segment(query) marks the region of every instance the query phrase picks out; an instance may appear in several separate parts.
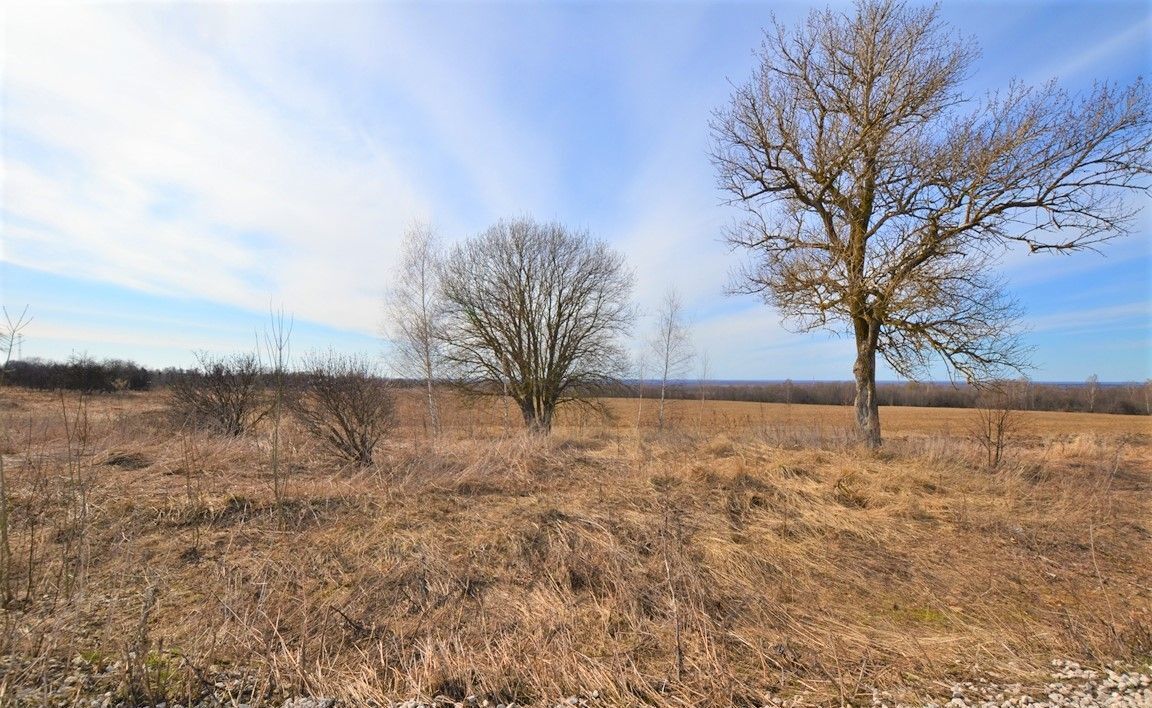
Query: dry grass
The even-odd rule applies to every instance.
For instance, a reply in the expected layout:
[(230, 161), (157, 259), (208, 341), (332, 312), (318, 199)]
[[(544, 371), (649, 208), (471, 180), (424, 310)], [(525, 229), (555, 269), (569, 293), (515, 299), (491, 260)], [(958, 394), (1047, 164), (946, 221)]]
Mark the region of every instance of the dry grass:
[(506, 431), (500, 402), (451, 407), (448, 434), (435, 441), (424, 435), (416, 401), (372, 470), (333, 468), (291, 424), (285, 432), (286, 501), (274, 503), (267, 435), (227, 439), (169, 428), (158, 396), (105, 397), (87, 402), (87, 434), (76, 433), (77, 399), (5, 391), (5, 460), (12, 511), (13, 603), (4, 620), (1, 652), (24, 659), (0, 684), (39, 682), (46, 658), (123, 659), (139, 673), (122, 684), (125, 695), (181, 697), (222, 666), (245, 670), (257, 685), (350, 700), (476, 695), (530, 704), (597, 689), (610, 705), (754, 705), (769, 693), (836, 705), (869, 697), (874, 687), (911, 699), (941, 693), (948, 681), (981, 673), (1012, 680), (1033, 680), (1053, 657), (1102, 662), (1152, 653), (1152, 455), (1146, 418), (1046, 413), (1029, 416), (1029, 437), (995, 474), (980, 468), (980, 451), (966, 437), (970, 410), (884, 409), (890, 444), (876, 454), (850, 447), (845, 408), (677, 402), (672, 433), (635, 435), (636, 401), (607, 401), (616, 421), (607, 424), (591, 414), (568, 415), (550, 440), (519, 436), (514, 409)]

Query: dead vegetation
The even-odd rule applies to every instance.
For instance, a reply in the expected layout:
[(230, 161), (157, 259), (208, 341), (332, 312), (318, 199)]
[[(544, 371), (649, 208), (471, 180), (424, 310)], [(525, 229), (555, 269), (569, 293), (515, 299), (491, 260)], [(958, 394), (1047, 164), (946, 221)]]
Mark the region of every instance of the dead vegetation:
[(1152, 651), (1152, 508), (1152, 450), (1147, 432), (1091, 425), (1107, 416), (1079, 416), (1074, 435), (1033, 425), (992, 471), (960, 421), (941, 434), (936, 419), (899, 412), (886, 419), (894, 439), (877, 453), (850, 447), (832, 417), (815, 426), (806, 407), (682, 403), (669, 410), (672, 432), (636, 431), (634, 414), (611, 426), (586, 417), (560, 419), (551, 440), (503, 428), (500, 406), (444, 405), (441, 436), (403, 427), (381, 444), (371, 466), (338, 466), (291, 420), (284, 421), (278, 462), (286, 483), (279, 504), (273, 491), (270, 443), (263, 430), (235, 437), (171, 428), (158, 395), (68, 399), (6, 390), (5, 467), (8, 473), (10, 566), (0, 653), (21, 659), (0, 678), (0, 697), (44, 680), (50, 659), (117, 663), (120, 694), (139, 703), (195, 697), (221, 666), (244, 675), (256, 701), (271, 693), (336, 696), (362, 706), (370, 699), (474, 695), (532, 705), (596, 689), (608, 705), (759, 705), (769, 693), (834, 705), (870, 699), (874, 687), (910, 700), (944, 692), (948, 683), (981, 674), (1004, 680), (1038, 680), (1052, 658), (1094, 662), (1145, 657)]

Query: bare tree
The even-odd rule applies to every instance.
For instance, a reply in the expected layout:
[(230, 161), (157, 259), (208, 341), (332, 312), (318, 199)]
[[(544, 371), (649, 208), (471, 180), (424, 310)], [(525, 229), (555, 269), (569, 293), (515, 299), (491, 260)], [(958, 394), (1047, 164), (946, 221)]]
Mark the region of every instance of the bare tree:
[(637, 355), (635, 361), (635, 368), (637, 380), (637, 417), (636, 424), (638, 439), (641, 439), (641, 432), (643, 416), (644, 392), (646, 369), (646, 352), (642, 350)]
[(227, 356), (214, 356), (206, 352), (197, 352), (198, 368), (174, 379), (169, 389), (169, 403), (174, 413), (181, 422), (211, 428), (227, 435), (239, 436), (254, 426), (271, 412), (263, 384), (263, 368), (256, 354), (244, 353)]
[(1099, 387), (1099, 378), (1097, 374), (1092, 374), (1086, 378), (1085, 384), (1086, 394), (1088, 405), (1088, 412), (1095, 412), (1096, 400)]
[(674, 289), (669, 289), (665, 295), (657, 312), (656, 328), (649, 345), (661, 375), (660, 394), (658, 405), (658, 430), (664, 430), (666, 420), (665, 411), (667, 389), (670, 380), (686, 372), (694, 356), (688, 324), (685, 320), (683, 305), (678, 294)]
[(361, 466), (373, 464), (375, 447), (392, 426), (394, 405), (391, 386), (379, 373), (366, 356), (344, 355), (329, 351), (321, 354), (310, 354), (304, 361), (306, 389), (291, 399), (292, 409), (309, 433), (324, 444), (330, 452), (340, 458)]
[[(12, 598), (11, 578), (12, 558), (9, 536), (9, 498), (6, 471), (4, 464), (4, 455), (0, 451), (0, 608), (7, 609), (10, 605)], [(3, 321), (0, 325), (0, 355), (2, 359), (0, 366), (0, 389), (5, 384), (4, 380), (14, 349), (18, 348), (23, 336), (23, 331), (32, 320), (28, 315), (28, 309), (26, 305), (19, 315), (14, 318), (5, 307), (0, 307)], [(0, 444), (6, 445), (8, 439), (7, 416), (0, 416)]]
[(792, 32), (777, 22), (762, 44), (759, 69), (712, 121), (718, 182), (748, 214), (729, 234), (730, 244), (748, 249), (753, 257), (733, 289), (760, 295), (799, 330), (829, 329), (850, 334), (855, 340), (856, 424), (860, 438), (872, 447), (881, 443), (875, 379), (877, 352), (900, 374), (913, 379), (926, 372), (934, 355), (973, 382), (1026, 366), (1028, 351), (1017, 337), (1018, 308), (1003, 295), (991, 267), (1007, 246), (1017, 241), (1035, 252), (1084, 250), (1128, 231), (1136, 209), (1124, 193), (1146, 192), (1150, 165), (1149, 102), (1143, 82), (1122, 89), (1103, 83), (1084, 95), (1072, 96), (1050, 83), (1034, 89), (1017, 83), (982, 100), (969, 100), (958, 90), (978, 53), (970, 39), (951, 35), (934, 8), (910, 7), (892, 0), (857, 0), (854, 15), (817, 11)]
[(278, 310), (274, 310), (270, 307), (270, 322), (264, 333), (264, 346), (271, 367), (272, 391), (272, 401), (270, 411), (272, 422), (271, 468), (273, 481), (274, 498), (279, 506), (283, 500), (286, 484), (281, 474), (280, 457), (281, 427), (286, 389), (286, 379), (290, 356), (290, 344), (294, 318), (285, 323), (285, 314), (282, 307)]
[(1024, 424), (1023, 413), (1019, 410), (1022, 387), (1019, 382), (1005, 381), (980, 382), (975, 409), (975, 417), (971, 424), (970, 435), (985, 451), (986, 464), (989, 469), (997, 469), (1003, 460), (1007, 448), (1018, 440), (1023, 432)]
[(387, 295), (385, 332), (394, 346), (394, 366), (402, 376), (420, 379), (424, 382), (429, 423), (434, 433), (440, 432), (440, 419), (435, 387), (442, 365), (442, 357), (438, 332), (442, 325), (444, 309), (437, 277), (437, 270), (441, 255), (441, 248), (435, 231), (425, 224), (415, 223), (405, 231), (402, 258), (394, 274), (394, 282)]
[(455, 247), (442, 264), (440, 286), (447, 306), (443, 334), (444, 357), (460, 380), (473, 391), (498, 392), (504, 391), (519, 405), (526, 425), (535, 432), (549, 432), (556, 406), (569, 401), (583, 400), (626, 368), (626, 357), (618, 342), (632, 320), (632, 309), (628, 302), (633, 280), (620, 255), (583, 232), (574, 232), (557, 223), (541, 223), (524, 218), (499, 222), (481, 234)]
[(4, 320), (0, 324), (0, 357), (2, 357), (2, 364), (0, 364), (0, 385), (3, 385), (3, 379), (12, 357), (13, 351), (19, 349), (24, 336), (22, 330), (26, 328), (31, 321), (31, 317), (28, 314), (28, 306), (25, 306), (18, 316), (13, 317), (6, 307), (0, 307), (0, 314)]

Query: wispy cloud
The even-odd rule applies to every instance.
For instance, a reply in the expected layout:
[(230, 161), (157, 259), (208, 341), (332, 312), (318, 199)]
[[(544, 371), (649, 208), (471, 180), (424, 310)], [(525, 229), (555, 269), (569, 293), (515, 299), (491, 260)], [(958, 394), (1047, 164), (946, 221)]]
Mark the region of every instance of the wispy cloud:
[(4, 120), (7, 168), (4, 203), (7, 218), (5, 258), (13, 263), (77, 276), (97, 278), (153, 292), (200, 296), (258, 310), (274, 295), (304, 317), (360, 329), (374, 326), (377, 298), (355, 287), (376, 280), (387, 262), (381, 258), (408, 219), (430, 211), (397, 160), (379, 150), (370, 154), (332, 149), (346, 136), (318, 136), (287, 119), (226, 73), (214, 58), (158, 33), (142, 14), (119, 8), (49, 5), (10, 10), (5, 74), (6, 114)]
[[(2, 89), (3, 184), (0, 258), (27, 281), (38, 273), (126, 288), (110, 298), (132, 310), (134, 296), (152, 312), (186, 301), (189, 313), (212, 310), (200, 300), (231, 307), (230, 321), (183, 339), (172, 321), (108, 319), (107, 328), (85, 324), (75, 293), (57, 295), (38, 321), (46, 338), (91, 341), (144, 345), (159, 332), (173, 346), (227, 343), (274, 302), (304, 320), (358, 334), (354, 346), (370, 344), (380, 322), (380, 299), (405, 226), (415, 217), (431, 220), (449, 240), (474, 234), (499, 217), (527, 214), (590, 230), (623, 251), (636, 272), (638, 304), (650, 313), (670, 286), (682, 294), (700, 342), (721, 375), (808, 378), (846, 377), (851, 367), (851, 344), (833, 337), (790, 334), (770, 307), (721, 294), (742, 253), (730, 253), (720, 238), (734, 211), (721, 205), (708, 155), (708, 117), (753, 68), (752, 52), (772, 8), (758, 5), (648, 4), (567, 5), (367, 3), (266, 4), (19, 4), (5, 6)], [(1108, 245), (1108, 257), (1041, 258), (1010, 251), (1000, 264), (1009, 282), (1038, 313), (1037, 334), (1078, 326), (1139, 326), (1139, 318), (1110, 320), (1107, 303), (1148, 293), (1135, 264), (1150, 262), (1147, 214), (1134, 237)], [(999, 40), (990, 72), (1092, 75), (1118, 65), (1128, 72), (1152, 25), (1150, 18), (1089, 28), (1108, 39), (1065, 48), (1020, 33), (1038, 22), (1030, 4), (978, 25)], [(1083, 293), (1083, 303), (1060, 299), (1064, 322), (1042, 305), (1057, 288)], [(1045, 58), (1017, 68), (1011, 58), (1024, 42)], [(798, 18), (804, 8), (784, 4), (785, 22)], [(1092, 287), (1124, 273), (1115, 290)], [(944, 8), (961, 25), (970, 13)], [(1059, 35), (1072, 19), (1045, 28)]]
[(1145, 329), (1152, 324), (1152, 302), (1141, 300), (1121, 304), (1079, 309), (1075, 311), (1052, 314), (1034, 318), (1029, 323), (1029, 330), (1036, 333), (1083, 333), (1097, 331), (1114, 331), (1127, 323), (1134, 330)]
[(1089, 72), (1096, 73), (1100, 65), (1124, 50), (1136, 45), (1141, 45), (1147, 51), (1152, 33), (1152, 15), (1147, 15), (1139, 22), (1123, 27), (1105, 41), (1083, 45), (1083, 50), (1069, 56), (1063, 55), (1055, 62), (1032, 72), (1028, 79), (1033, 83), (1042, 83), (1054, 78), (1062, 80), (1076, 79)]

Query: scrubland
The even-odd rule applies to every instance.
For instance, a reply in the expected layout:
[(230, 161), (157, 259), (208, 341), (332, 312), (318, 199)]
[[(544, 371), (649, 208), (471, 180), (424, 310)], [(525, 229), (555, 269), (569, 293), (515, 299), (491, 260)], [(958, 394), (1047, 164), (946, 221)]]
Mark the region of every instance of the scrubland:
[(229, 675), (236, 702), (261, 703), (298, 695), (336, 697), (355, 705), (437, 695), (536, 705), (595, 691), (605, 705), (761, 705), (769, 695), (818, 704), (868, 702), (876, 689), (909, 702), (945, 695), (951, 682), (981, 676), (1002, 681), (1041, 681), (1051, 660), (1144, 662), (1152, 651), (1152, 430), (1145, 417), (1050, 413), (1025, 414), (1000, 466), (991, 470), (970, 434), (973, 410), (884, 408), (886, 445), (874, 453), (851, 444), (848, 408), (676, 401), (666, 431), (656, 431), (651, 402), (606, 400), (610, 419), (587, 409), (566, 413), (550, 437), (521, 434), (516, 410), (497, 401), (453, 402), (437, 437), (421, 421), (419, 398), (401, 396), (397, 425), (370, 468), (345, 467), (325, 456), (287, 419), (277, 453), (285, 492), (275, 498), (269, 431), (228, 438), (172, 425), (161, 394), (78, 397), (4, 390), (0, 401), (8, 514), (0, 702), (58, 680), (50, 667), (71, 661), (116, 667), (101, 689), (131, 703), (190, 702)]

